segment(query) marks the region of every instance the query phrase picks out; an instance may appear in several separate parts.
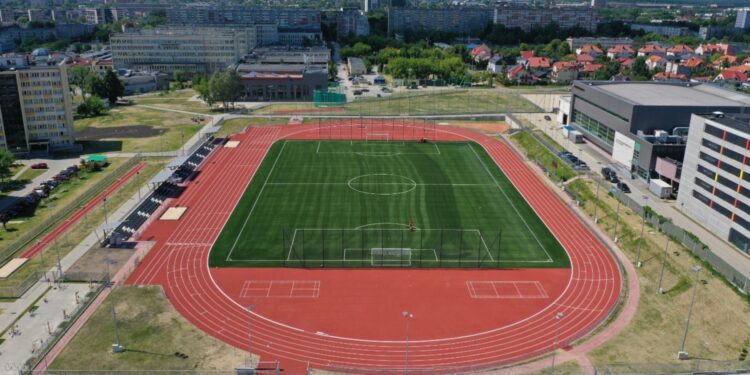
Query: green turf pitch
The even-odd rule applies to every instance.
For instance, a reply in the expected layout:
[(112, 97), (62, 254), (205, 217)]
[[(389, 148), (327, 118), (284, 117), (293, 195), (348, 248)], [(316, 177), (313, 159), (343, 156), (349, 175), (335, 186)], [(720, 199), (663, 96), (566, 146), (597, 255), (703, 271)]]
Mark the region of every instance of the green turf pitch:
[(569, 261), (562, 247), (480, 145), (466, 142), (421, 143), (396, 141), (294, 141), (278, 141), (272, 146), (213, 247), (210, 257), (210, 266), (246, 267), (251, 266), (363, 267), (569, 267)]

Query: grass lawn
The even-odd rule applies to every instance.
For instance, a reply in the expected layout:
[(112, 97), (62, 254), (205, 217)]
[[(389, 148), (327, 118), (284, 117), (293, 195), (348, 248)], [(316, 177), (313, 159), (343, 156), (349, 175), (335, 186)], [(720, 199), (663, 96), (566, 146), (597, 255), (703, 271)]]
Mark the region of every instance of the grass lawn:
[[(695, 276), (690, 269), (699, 262), (689, 251), (675, 242), (671, 242), (663, 284), (666, 293), (662, 295), (656, 293), (660, 270), (667, 238), (647, 224), (641, 255), (643, 266), (637, 269), (640, 285), (641, 297), (635, 317), (621, 333), (598, 349), (589, 354), (589, 358), (597, 365), (624, 363), (629, 364), (644, 364), (637, 373), (657, 373), (661, 368), (649, 364), (663, 364), (674, 367), (679, 363), (689, 367), (690, 362), (678, 361), (676, 355), (681, 343), (693, 288), (696, 287)], [(686, 344), (686, 349), (692, 357), (719, 361), (736, 360), (741, 349), (750, 347), (750, 304), (717, 276), (704, 268), (697, 284), (697, 296)], [(631, 262), (635, 261), (640, 234), (641, 218), (623, 205), (620, 210), (622, 220), (619, 230), (620, 246)], [(599, 225), (610, 235), (614, 234), (616, 199), (600, 191), (600, 202), (598, 209)], [(582, 198), (584, 211), (592, 218), (595, 202), (595, 185), (590, 179), (579, 179), (567, 185)]]
[[(18, 285), (34, 272), (50, 268), (57, 260), (57, 250), (62, 258), (95, 229), (104, 222), (104, 208), (100, 205), (61, 235), (56, 248), (54, 245), (47, 248), (44, 252), (30, 260), (10, 277), (6, 279), (0, 280), (0, 287)], [(113, 170), (126, 159), (112, 158), (113, 165), (111, 165), (104, 171), (93, 174), (65, 191), (58, 190), (59, 198), (54, 205), (48, 204), (43, 208), (39, 209), (37, 215), (20, 224), (9, 224), (8, 228), (15, 228), (19, 230), (8, 232), (0, 231), (3, 236), (15, 235), (23, 230), (44, 220), (50, 215), (62, 214), (70, 216), (73, 212), (60, 213), (59, 208), (80, 196), (84, 189), (103, 177), (107, 170)], [(138, 178), (133, 178), (127, 182), (114, 193), (107, 198), (107, 207), (110, 215), (137, 191), (137, 187), (141, 185), (156, 174), (163, 166), (166, 161), (159, 159), (150, 159), (145, 169), (141, 171)], [(11, 241), (2, 240), (0, 244), (10, 245)]]
[[(245, 363), (247, 353), (236, 349), (212, 337), (195, 327), (176, 312), (165, 296), (161, 288), (153, 286), (148, 287), (120, 286), (104, 302), (50, 366), (51, 370), (96, 370), (100, 371), (113, 370), (191, 370), (230, 369)], [(111, 346), (115, 338), (110, 305), (115, 303), (120, 340), (126, 351), (119, 354), (112, 353)], [(184, 353), (189, 357), (185, 359), (174, 356), (176, 352)]]
[(16, 180), (22, 181), (27, 180), (25, 181), (30, 181), (46, 172), (46, 170), (44, 169), (35, 169), (29, 168), (26, 170), (17, 177)]
[[(273, 145), (214, 246), (210, 258), (211, 266), (276, 266), (284, 264), (308, 266), (363, 267), (389, 265), (435, 267), (477, 266), (488, 267), (568, 267), (570, 262), (561, 246), (484, 150), (478, 144), (462, 142), (433, 143), (366, 141), (281, 141)], [(413, 221), (416, 230), (408, 230), (408, 221)]]
[(75, 129), (84, 147), (84, 153), (113, 152), (148, 152), (176, 150), (202, 127), (205, 122), (198, 123), (191, 120), (195, 116), (172, 112), (155, 110), (137, 106), (123, 106), (111, 109), (106, 115), (93, 118), (79, 119), (75, 120)]
[(524, 112), (540, 112), (539, 108), (518, 94), (479, 89), (465, 90), (446, 89), (448, 90), (418, 91), (391, 95), (380, 98), (367, 98), (356, 100), (338, 108), (316, 108), (312, 102), (302, 103), (287, 103), (273, 104), (262, 108), (254, 112), (255, 114), (284, 113), (295, 111), (299, 114), (307, 113), (314, 114), (326, 113), (348, 115), (356, 114), (371, 115), (427, 115), (450, 114), (491, 113)]
[(558, 181), (565, 181), (577, 175), (576, 172), (562, 160), (558, 156), (553, 154), (535, 138), (526, 132), (520, 131), (509, 138), (518, 145), (524, 152), (528, 158), (539, 162), (546, 170), (555, 175)]
[(289, 120), (288, 118), (271, 117), (255, 117), (253, 118), (236, 118), (222, 121), (220, 130), (214, 135), (217, 137), (226, 137), (240, 132), (249, 126), (278, 125), (283, 124), (287, 124)]
[(184, 89), (180, 90), (176, 90), (166, 93), (160, 92), (142, 96), (131, 98), (134, 103), (154, 106), (171, 109), (207, 114), (211, 114), (212, 112), (210, 108), (203, 101), (195, 100), (190, 100), (198, 93), (191, 89)]

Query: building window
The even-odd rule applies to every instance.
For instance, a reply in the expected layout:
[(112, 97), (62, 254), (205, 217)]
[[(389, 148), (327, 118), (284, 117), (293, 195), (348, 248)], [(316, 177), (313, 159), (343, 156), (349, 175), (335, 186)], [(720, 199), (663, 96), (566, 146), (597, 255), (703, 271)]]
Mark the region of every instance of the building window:
[(615, 131), (603, 124), (599, 122), (577, 110), (574, 110), (572, 121), (592, 135), (598, 138), (610, 146), (613, 146), (614, 141)]

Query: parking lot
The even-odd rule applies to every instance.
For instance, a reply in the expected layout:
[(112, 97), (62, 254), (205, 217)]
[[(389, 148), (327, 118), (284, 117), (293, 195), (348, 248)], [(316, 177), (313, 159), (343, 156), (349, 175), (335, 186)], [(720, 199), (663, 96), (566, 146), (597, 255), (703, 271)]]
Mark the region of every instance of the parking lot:
[(392, 90), (385, 85), (377, 85), (373, 83), (378, 74), (376, 73), (367, 74), (356, 76), (349, 76), (346, 64), (339, 64), (337, 76), (347, 98), (347, 103), (362, 98), (371, 98), (384, 97), (392, 94)]

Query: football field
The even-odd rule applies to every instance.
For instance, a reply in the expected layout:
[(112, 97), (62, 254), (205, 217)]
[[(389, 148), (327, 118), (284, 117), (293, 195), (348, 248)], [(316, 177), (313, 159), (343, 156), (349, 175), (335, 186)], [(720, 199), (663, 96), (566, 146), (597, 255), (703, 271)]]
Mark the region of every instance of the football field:
[(291, 140), (279, 141), (272, 146), (222, 231), (210, 254), (210, 266), (237, 267), (482, 267), (569, 267), (569, 261), (562, 247), (481, 146), (471, 142), (446, 142), (424, 143), (389, 140), (372, 133), (371, 139), (358, 141), (313, 141)]

